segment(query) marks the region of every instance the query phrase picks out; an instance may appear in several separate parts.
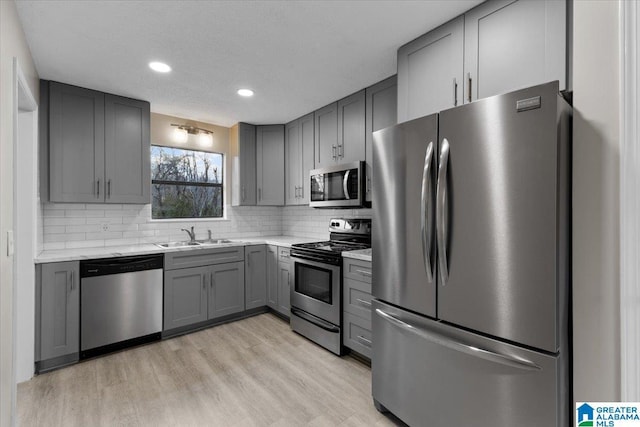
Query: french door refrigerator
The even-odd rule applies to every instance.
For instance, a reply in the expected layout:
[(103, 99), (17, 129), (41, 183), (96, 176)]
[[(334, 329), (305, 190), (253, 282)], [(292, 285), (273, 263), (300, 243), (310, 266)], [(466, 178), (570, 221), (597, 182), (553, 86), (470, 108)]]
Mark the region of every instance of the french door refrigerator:
[(464, 105), (374, 132), (373, 155), (373, 315), (372, 392), (377, 409), (390, 411), (411, 426), (444, 427), (474, 425), (501, 427), (526, 426), (566, 426), (570, 423), (569, 344), (568, 332), (570, 288), (570, 107), (559, 93), (557, 81)]

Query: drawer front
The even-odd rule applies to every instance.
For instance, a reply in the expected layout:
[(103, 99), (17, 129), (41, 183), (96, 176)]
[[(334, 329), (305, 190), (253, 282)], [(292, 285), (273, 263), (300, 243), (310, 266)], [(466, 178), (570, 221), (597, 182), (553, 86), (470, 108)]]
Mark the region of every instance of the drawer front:
[(278, 247), (278, 258), (280, 262), (291, 263), (290, 256), (290, 248), (286, 247)]
[(170, 270), (182, 268), (195, 267), (224, 263), (236, 262), (244, 260), (244, 246), (234, 246), (232, 247), (225, 247), (201, 249), (193, 249), (186, 251), (170, 252), (165, 254), (165, 270)]
[(372, 343), (371, 322), (350, 314), (351, 313), (344, 313), (344, 319), (343, 342), (344, 346), (356, 351), (361, 354), (371, 359)]
[(372, 269), (371, 262), (347, 258), (343, 258), (344, 272), (343, 274), (345, 278), (348, 278), (368, 283), (371, 284)]
[(344, 277), (344, 294), (343, 307), (344, 311), (362, 318), (369, 321), (371, 320), (371, 301), (372, 297), (371, 292), (371, 284), (358, 281)]

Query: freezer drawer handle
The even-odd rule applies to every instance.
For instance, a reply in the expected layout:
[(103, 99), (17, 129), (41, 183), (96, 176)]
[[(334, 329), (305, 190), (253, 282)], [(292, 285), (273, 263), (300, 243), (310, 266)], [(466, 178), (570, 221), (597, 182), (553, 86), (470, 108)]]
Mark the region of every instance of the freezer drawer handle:
[(405, 322), (378, 308), (376, 308), (376, 313), (386, 320), (398, 327), (404, 330), (415, 334), (423, 338), (453, 350), (458, 351), (496, 363), (524, 370), (531, 371), (541, 370), (540, 366), (528, 360), (483, 349), (452, 340), (451, 338), (416, 327)]
[(442, 285), (446, 285), (449, 276), (447, 260), (448, 209), (448, 188), (447, 184), (448, 166), (448, 162), (450, 150), (450, 146), (448, 140), (443, 138), (438, 175), (436, 201), (436, 229), (438, 250), (439, 268), (441, 273)]
[(421, 194), (421, 222), (422, 244), (424, 265), (429, 283), (433, 281), (433, 276), (432, 265), (430, 256), (431, 250), (432, 233), (431, 220), (431, 212), (430, 203), (432, 199), (431, 168), (433, 153), (433, 142), (431, 141), (428, 146), (426, 151), (423, 170)]

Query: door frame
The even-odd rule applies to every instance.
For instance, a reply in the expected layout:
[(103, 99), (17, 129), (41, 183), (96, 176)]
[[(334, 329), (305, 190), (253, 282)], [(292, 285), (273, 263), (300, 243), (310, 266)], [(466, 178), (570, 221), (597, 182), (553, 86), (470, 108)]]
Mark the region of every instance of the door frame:
[(640, 120), (640, 105), (638, 101), (640, 94), (640, 68), (637, 62), (640, 58), (640, 34), (639, 30), (640, 10), (636, 2), (621, 1), (619, 6), (620, 31), (619, 52), (621, 60), (620, 71), (620, 173), (620, 388), (622, 401), (640, 401), (640, 362), (638, 358), (638, 350), (640, 346), (640, 269), (638, 262), (640, 255), (640, 170), (637, 166), (640, 162), (639, 126)]

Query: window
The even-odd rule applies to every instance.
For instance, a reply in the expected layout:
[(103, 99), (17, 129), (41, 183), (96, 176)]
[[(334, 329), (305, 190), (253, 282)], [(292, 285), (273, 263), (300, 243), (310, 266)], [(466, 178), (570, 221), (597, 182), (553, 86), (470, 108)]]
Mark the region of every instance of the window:
[(218, 218), (223, 216), (223, 154), (159, 146), (153, 145), (151, 150), (152, 206), (152, 219), (188, 218)]

